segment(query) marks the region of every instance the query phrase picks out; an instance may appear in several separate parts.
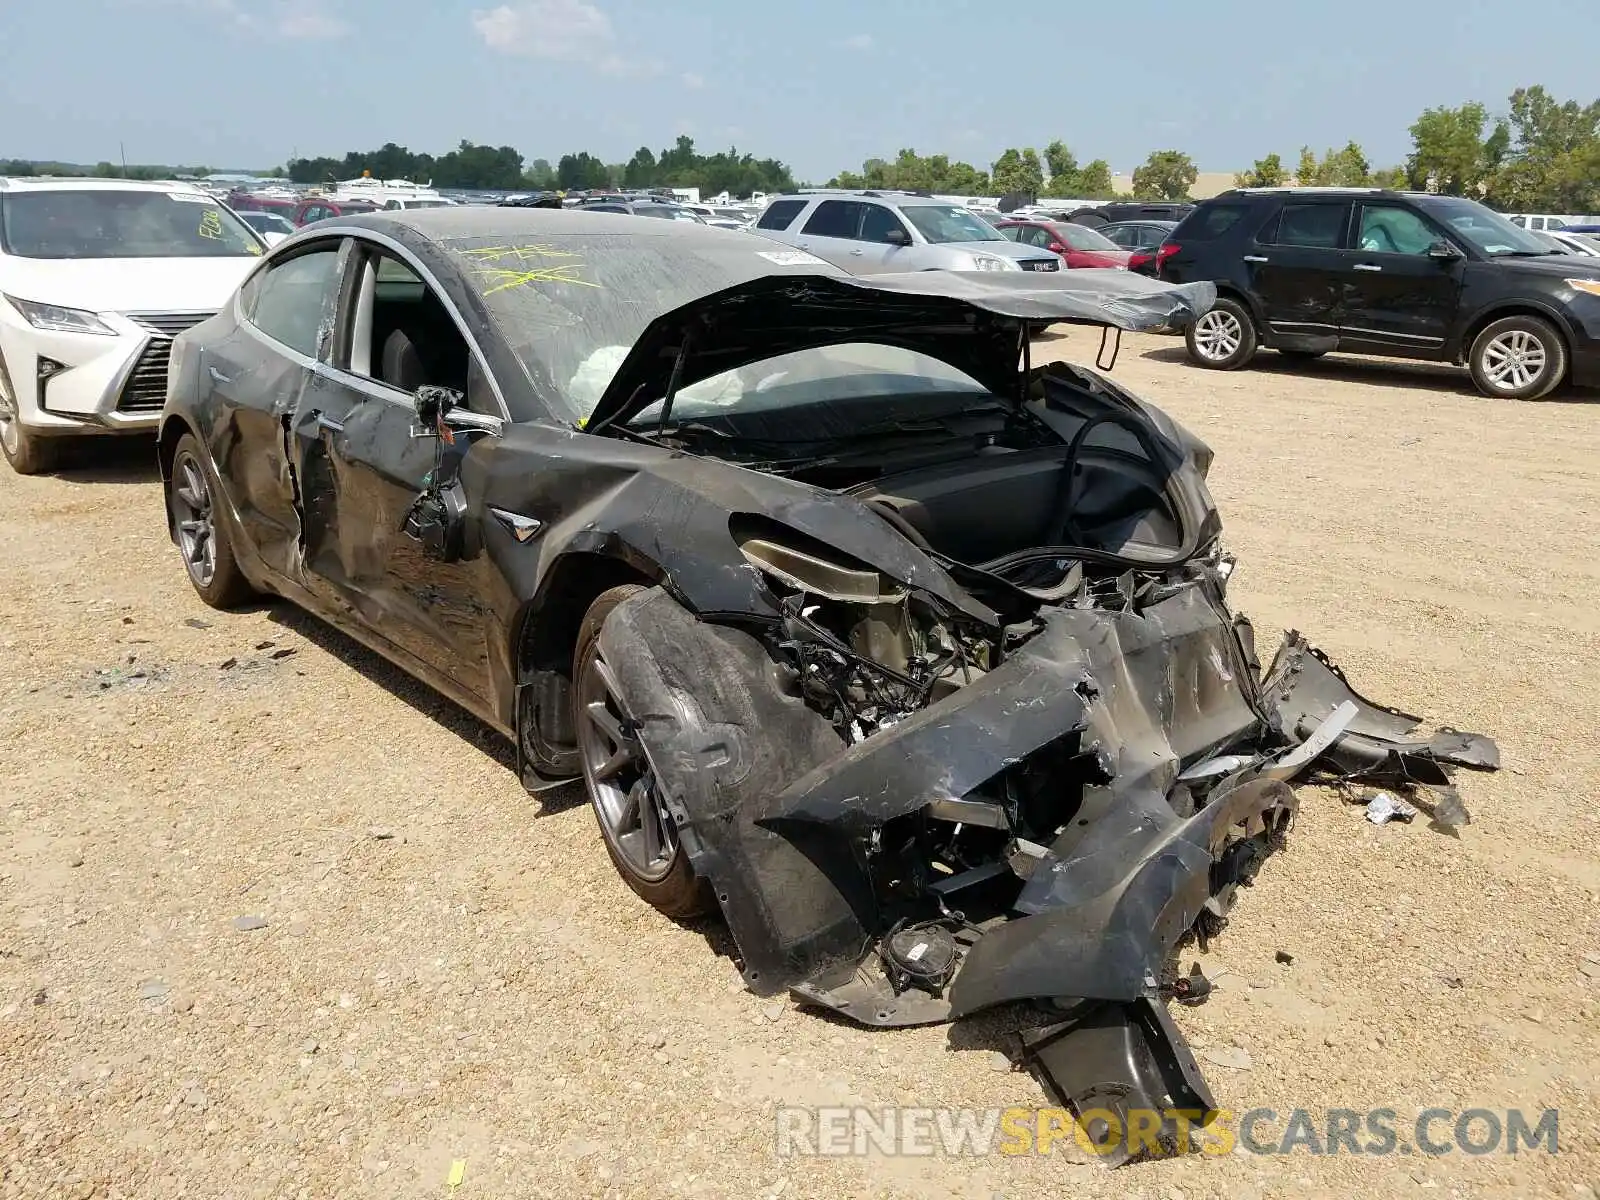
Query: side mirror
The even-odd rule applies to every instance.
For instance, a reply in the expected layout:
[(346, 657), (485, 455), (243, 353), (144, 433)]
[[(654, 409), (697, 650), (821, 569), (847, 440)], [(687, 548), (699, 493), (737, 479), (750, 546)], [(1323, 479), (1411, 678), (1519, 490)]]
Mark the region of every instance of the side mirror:
[(1062, 243), (1053, 241), (1046, 247), (1048, 251), (1060, 255), (1066, 253), (1067, 248)]
[(1447, 240), (1440, 239), (1433, 242), (1429, 247), (1427, 253), (1428, 257), (1440, 261), (1452, 261), (1462, 257), (1461, 251), (1452, 243)]
[(500, 418), (472, 412), (462, 407), (465, 396), (455, 389), (425, 384), (416, 390), (413, 399), (417, 420), (411, 431), (413, 437), (437, 436), (447, 444), (454, 444), (456, 432), (476, 431), (498, 436), (503, 433), (503, 422)]
[(886, 232), (884, 240), (891, 245), (899, 247), (907, 247), (913, 243), (910, 235), (904, 228), (895, 228)]

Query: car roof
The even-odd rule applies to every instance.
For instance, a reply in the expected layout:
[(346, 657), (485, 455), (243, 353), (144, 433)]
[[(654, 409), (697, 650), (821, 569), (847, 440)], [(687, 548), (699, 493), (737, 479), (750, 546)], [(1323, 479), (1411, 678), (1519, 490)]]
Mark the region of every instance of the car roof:
[(18, 177), (0, 176), (0, 190), (16, 193), (34, 191), (108, 191), (182, 192), (210, 196), (202, 187), (183, 181), (154, 181), (96, 178)]
[[(337, 218), (341, 226), (391, 235), (408, 234), (432, 241), (485, 238), (504, 239), (509, 246), (527, 237), (582, 238), (615, 237), (619, 229), (612, 213), (590, 211), (583, 207), (556, 209), (466, 205), (454, 207), (380, 211)], [(755, 267), (758, 252), (781, 252), (786, 248), (742, 231), (721, 229), (698, 222), (649, 221), (625, 224), (629, 238), (674, 239), (669, 243), (651, 246), (652, 252), (681, 256), (750, 254), (749, 276), (768, 273)], [(815, 268), (825, 273), (840, 273), (818, 260)], [(319, 225), (324, 235), (335, 227)]]

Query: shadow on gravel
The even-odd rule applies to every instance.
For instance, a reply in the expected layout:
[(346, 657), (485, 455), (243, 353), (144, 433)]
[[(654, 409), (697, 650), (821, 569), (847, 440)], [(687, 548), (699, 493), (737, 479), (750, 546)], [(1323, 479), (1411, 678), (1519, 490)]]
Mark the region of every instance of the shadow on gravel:
[[(1259, 374), (1446, 392), (1492, 403), (1501, 403), (1479, 394), (1465, 368), (1440, 363), (1412, 362), (1341, 355), (1334, 355), (1312, 360), (1293, 360), (1271, 350), (1264, 350), (1246, 367), (1235, 373), (1240, 376)], [(1145, 350), (1139, 357), (1149, 361), (1182, 364), (1196, 371), (1205, 370), (1190, 362), (1186, 349), (1181, 345)], [(1566, 386), (1536, 403), (1593, 403), (1598, 394)]]
[(65, 481), (101, 484), (150, 484), (160, 480), (154, 435), (123, 435), (112, 437), (89, 437), (64, 439), (58, 450), (60, 462), (50, 474)]
[(266, 605), (270, 619), (339, 659), (374, 683), (514, 773), (516, 765), (514, 746), (496, 731), (465, 710), (321, 620), (293, 606), (278, 602)]

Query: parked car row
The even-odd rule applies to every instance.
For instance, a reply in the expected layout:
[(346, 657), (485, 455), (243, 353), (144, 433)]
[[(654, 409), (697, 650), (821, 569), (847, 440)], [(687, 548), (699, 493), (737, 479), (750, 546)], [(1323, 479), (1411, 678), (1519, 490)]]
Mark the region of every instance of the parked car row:
[(1449, 196), (1370, 189), (1236, 189), (1204, 202), (1175, 228), (1157, 252), (1158, 276), (1168, 282), (1214, 281), (1219, 299), (1186, 333), (1189, 354), (1201, 366), (1219, 369), (1243, 368), (1262, 347), (1304, 360), (1335, 351), (1466, 364), (1477, 387), (1487, 396), (1535, 400), (1564, 384), (1600, 387), (1600, 260), (1548, 244), (1545, 233), (1524, 228), (1474, 201)]

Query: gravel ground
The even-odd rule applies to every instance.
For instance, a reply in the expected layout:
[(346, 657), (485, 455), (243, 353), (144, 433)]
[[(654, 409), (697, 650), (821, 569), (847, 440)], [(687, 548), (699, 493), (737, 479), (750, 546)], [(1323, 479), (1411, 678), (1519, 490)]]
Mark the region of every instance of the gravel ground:
[[(1521, 406), (1480, 400), (1455, 371), (1335, 359), (1293, 368), (1269, 355), (1246, 374), (1192, 370), (1172, 339), (1131, 337), (1115, 373), (1196, 429), (1218, 451), (1212, 481), (1240, 565), (1231, 593), (1270, 651), (1279, 627), (1306, 629), (1370, 696), (1500, 739), (1507, 770), (1461, 778), (1474, 821), (1454, 839), (1417, 824), (1373, 827), (1329, 790), (1303, 788), (1300, 824), (1201, 963), (1224, 986), (1205, 1007), (1175, 1011), (1203, 1058), (1220, 1103), (1232, 1109), (1394, 1108), (1403, 1141), (1419, 1108), (1560, 1109), (1560, 1154), (1200, 1156), (1108, 1172), (1077, 1154), (794, 1159), (775, 1155), (772, 1112), (778, 1103), (1001, 1107), (1044, 1103), (1028, 1075), (997, 1069), (1005, 1021), (873, 1033), (744, 993), (720, 927), (682, 928), (644, 908), (613, 874), (587, 809), (571, 795), (542, 806), (523, 794), (497, 737), (340, 636), (281, 604), (225, 616), (198, 603), (167, 540), (147, 444), (98, 448), (58, 476), (22, 480), (0, 469), (0, 796), (7, 832), (0, 859), (0, 1196), (160, 1197), (885, 1196), (899, 1197), (1404, 1195), (1589, 1197), (1600, 1184), (1600, 951), (1596, 725), (1600, 707), (1600, 406), (1577, 398)], [(1040, 348), (1087, 360), (1095, 341), (1077, 332)]]

